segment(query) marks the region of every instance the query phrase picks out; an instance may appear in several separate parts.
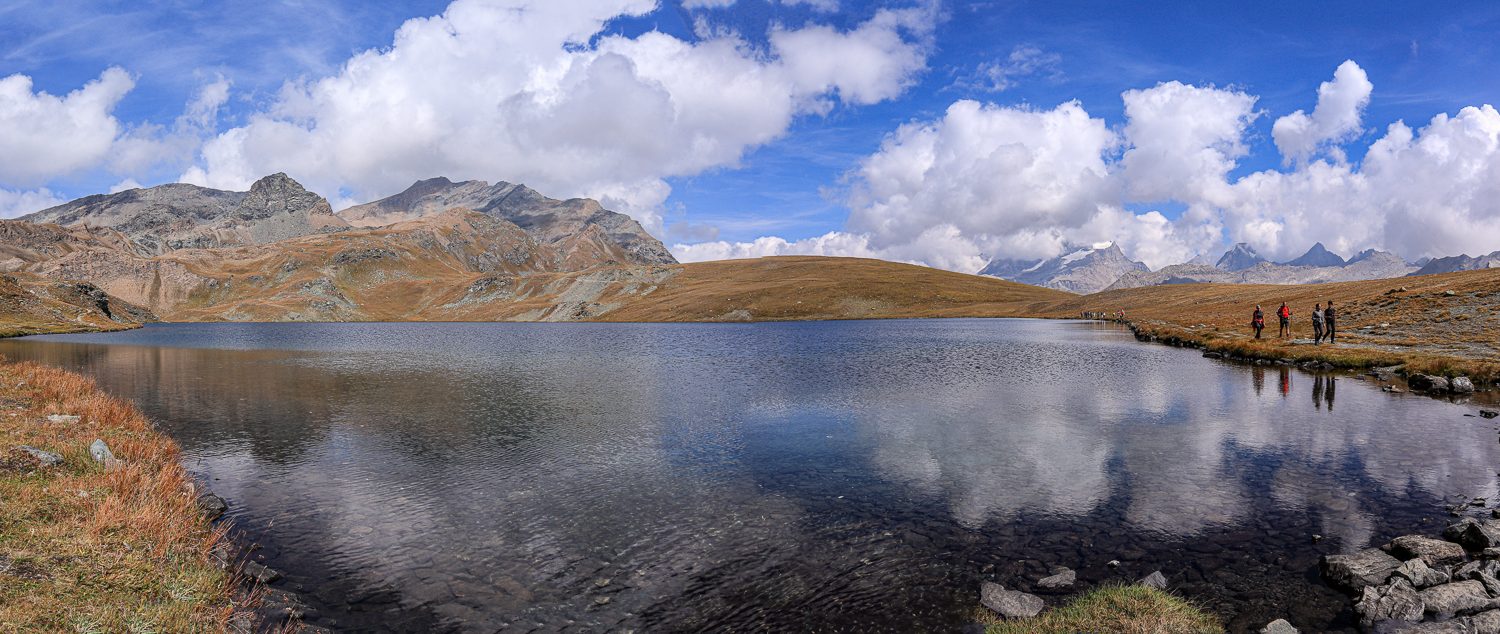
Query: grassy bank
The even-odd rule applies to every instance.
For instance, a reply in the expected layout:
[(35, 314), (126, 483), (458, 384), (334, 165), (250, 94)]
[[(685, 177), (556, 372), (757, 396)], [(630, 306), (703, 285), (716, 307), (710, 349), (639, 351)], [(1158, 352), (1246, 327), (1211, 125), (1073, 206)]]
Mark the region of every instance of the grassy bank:
[[(91, 381), (72, 373), (27, 363), (0, 363), (0, 631), (147, 632), (221, 632), (231, 616), (231, 579), (210, 560), (210, 551), (222, 537), (197, 512), (192, 482), (179, 464), (177, 445), (155, 430), (133, 405), (101, 393)], [(92, 458), (87, 448), (94, 439), (102, 439), (122, 462), (107, 469)], [(16, 447), (26, 445), (59, 455), (63, 462), (49, 467)], [(78, 416), (79, 420), (52, 418), (48, 415)]]
[(1225, 631), (1218, 619), (1179, 597), (1142, 585), (1123, 585), (1098, 588), (1076, 598), (1065, 605), (1047, 611), (1033, 619), (1005, 620), (980, 607), (987, 634), (1069, 634), (1101, 632), (1124, 634), (1215, 634)]

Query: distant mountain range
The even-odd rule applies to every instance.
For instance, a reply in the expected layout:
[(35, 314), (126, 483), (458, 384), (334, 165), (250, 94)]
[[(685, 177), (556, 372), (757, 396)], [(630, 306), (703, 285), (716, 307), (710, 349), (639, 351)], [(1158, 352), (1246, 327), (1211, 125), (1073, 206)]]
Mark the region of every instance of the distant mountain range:
[(1063, 255), (1051, 259), (1026, 261), (999, 259), (991, 262), (980, 274), (1082, 294), (1118, 289), (1170, 284), (1207, 283), (1309, 284), (1391, 278), (1409, 275), (1456, 271), (1500, 265), (1500, 252), (1477, 258), (1462, 256), (1432, 260), (1422, 267), (1411, 264), (1392, 253), (1375, 250), (1364, 251), (1346, 261), (1320, 243), (1313, 245), (1304, 255), (1286, 262), (1270, 262), (1245, 243), (1235, 244), (1217, 259), (1201, 256), (1188, 263), (1168, 266), (1152, 272), (1144, 263), (1129, 260), (1114, 243), (1080, 249), (1070, 249)]

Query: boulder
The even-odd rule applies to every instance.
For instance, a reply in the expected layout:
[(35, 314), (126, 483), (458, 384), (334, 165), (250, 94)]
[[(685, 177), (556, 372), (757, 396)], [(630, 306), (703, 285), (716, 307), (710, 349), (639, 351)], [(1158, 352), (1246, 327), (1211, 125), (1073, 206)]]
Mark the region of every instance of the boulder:
[(1476, 634), (1500, 634), (1500, 609), (1490, 610), (1479, 613), (1470, 618), (1470, 624)]
[(1393, 620), (1397, 621), (1416, 622), (1421, 620), (1424, 612), (1424, 602), (1417, 590), (1404, 579), (1398, 579), (1387, 585), (1372, 585), (1364, 587), (1361, 598), (1356, 604), (1354, 610), (1359, 616), (1361, 625), (1367, 630), (1377, 623)]
[(1446, 528), (1443, 534), (1444, 538), (1456, 542), (1471, 551), (1482, 551), (1488, 548), (1500, 546), (1500, 530), (1493, 526), (1482, 523), (1471, 518), (1464, 519)]
[(1455, 393), (1464, 394), (1474, 393), (1475, 389), (1474, 385), (1469, 377), (1461, 376), (1453, 379), (1450, 384), (1450, 390)]
[(77, 423), (81, 420), (81, 416), (75, 415), (67, 415), (53, 414), (46, 417), (48, 422), (56, 424), (73, 424)]
[(1284, 619), (1277, 619), (1259, 630), (1260, 634), (1299, 634), (1299, 630)]
[(106, 443), (101, 439), (96, 439), (89, 445), (89, 450), (90, 454), (95, 461), (99, 463), (108, 465), (116, 459)]
[(1443, 377), (1431, 375), (1418, 374), (1408, 377), (1408, 384), (1412, 389), (1417, 390), (1439, 392), (1445, 392), (1449, 390), (1449, 380)]
[(1429, 621), (1391, 631), (1403, 634), (1473, 634), (1471, 619), (1464, 617), (1442, 621)]
[(264, 584), (268, 584), (280, 579), (283, 576), (279, 572), (256, 562), (246, 561), (241, 570), (245, 576)]
[(16, 446), (16, 450), (24, 453), (28, 455), (37, 462), (40, 467), (53, 467), (62, 464), (63, 458), (58, 454), (27, 445)]
[(1418, 592), (1426, 612), (1442, 617), (1447, 617), (1481, 611), (1490, 607), (1491, 598), (1480, 581), (1466, 580), (1431, 587)]
[(1037, 585), (1043, 588), (1052, 589), (1067, 587), (1073, 585), (1076, 580), (1076, 573), (1072, 570), (1065, 567), (1060, 567), (1054, 574), (1038, 581)]
[(1147, 586), (1159, 590), (1166, 590), (1168, 587), (1168, 579), (1159, 571), (1155, 571), (1137, 581), (1137, 585)]
[(1419, 559), (1428, 566), (1437, 567), (1461, 563), (1466, 559), (1463, 547), (1456, 543), (1417, 535), (1409, 535), (1396, 538), (1381, 548), (1401, 560)]
[(196, 506), (198, 510), (205, 519), (210, 522), (216, 520), (224, 514), (228, 509), (226, 501), (221, 497), (212, 493), (205, 493), (197, 498), (196, 502)]
[(1007, 590), (998, 584), (990, 582), (984, 582), (981, 586), (981, 603), (986, 607), (1007, 618), (1032, 618), (1039, 614), (1045, 606), (1044, 601), (1039, 597), (1027, 593)]
[(1368, 549), (1357, 553), (1345, 555), (1327, 555), (1323, 557), (1320, 565), (1323, 577), (1330, 584), (1350, 592), (1356, 592), (1367, 586), (1377, 586), (1385, 583), (1395, 570), (1401, 566), (1401, 561), (1378, 549)]
[(1415, 588), (1424, 588), (1449, 582), (1450, 575), (1442, 570), (1436, 570), (1428, 566), (1422, 559), (1414, 558), (1402, 564), (1394, 571), (1393, 577), (1406, 579)]

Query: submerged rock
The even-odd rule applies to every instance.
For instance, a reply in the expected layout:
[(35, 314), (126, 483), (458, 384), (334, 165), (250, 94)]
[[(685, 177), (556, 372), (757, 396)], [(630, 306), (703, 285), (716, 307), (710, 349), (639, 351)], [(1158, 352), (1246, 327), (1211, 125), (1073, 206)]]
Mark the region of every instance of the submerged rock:
[(1331, 584), (1347, 591), (1358, 591), (1368, 586), (1377, 586), (1385, 583), (1395, 570), (1401, 566), (1401, 561), (1378, 549), (1369, 549), (1352, 554), (1324, 556), (1321, 563), (1322, 576)]
[(1450, 386), (1448, 379), (1438, 376), (1418, 374), (1408, 378), (1408, 383), (1412, 389), (1418, 390), (1438, 392), (1448, 391)]
[(1444, 617), (1481, 611), (1491, 606), (1491, 597), (1479, 581), (1468, 580), (1435, 586), (1418, 592), (1427, 612)]
[(244, 575), (261, 583), (268, 584), (280, 579), (283, 576), (279, 572), (256, 562), (246, 562), (243, 566), (241, 571)]
[(1038, 586), (1049, 589), (1053, 589), (1065, 587), (1073, 585), (1076, 580), (1076, 573), (1072, 570), (1065, 567), (1060, 567), (1054, 574), (1042, 579), (1037, 582)]
[(1461, 563), (1466, 559), (1463, 547), (1456, 543), (1417, 535), (1409, 535), (1396, 538), (1382, 548), (1399, 559), (1404, 560), (1419, 559), (1429, 566), (1443, 566)]
[(1031, 618), (1039, 614), (1045, 606), (1045, 602), (1039, 597), (1027, 593), (1007, 590), (997, 583), (985, 582), (981, 586), (981, 603), (986, 607), (1007, 618)]
[(1398, 578), (1389, 585), (1372, 585), (1364, 587), (1361, 598), (1355, 606), (1355, 611), (1359, 616), (1361, 625), (1366, 629), (1385, 621), (1395, 621), (1416, 622), (1421, 620), (1424, 613), (1425, 605), (1421, 595), (1404, 579)]
[(1500, 416), (1500, 412), (1493, 410), (1481, 409), (1479, 414), (1482, 418), (1489, 419), (1493, 419)]

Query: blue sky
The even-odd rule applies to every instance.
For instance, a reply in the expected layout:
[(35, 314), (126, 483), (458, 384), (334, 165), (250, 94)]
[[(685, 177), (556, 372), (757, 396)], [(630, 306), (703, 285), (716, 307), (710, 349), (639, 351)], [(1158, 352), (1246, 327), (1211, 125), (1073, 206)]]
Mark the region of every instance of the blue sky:
[[(442, 147), (448, 138), (419, 139), (394, 148), (304, 144), (309, 155), (290, 157), (212, 159), (204, 152), (214, 138), (268, 115), (311, 128), (329, 128), (327, 108), (291, 113), (283, 86), (339, 76), (350, 57), (370, 49), (390, 53), (395, 32), (408, 19), (443, 14), (448, 2), (0, 2), (0, 77), (24, 75), (34, 91), (63, 97), (117, 66), (134, 82), (112, 107), (119, 139), (135, 133), (163, 156), (121, 167), (106, 157), (39, 178), (0, 178), (0, 197), (45, 192), (28, 200), (67, 199), (130, 184), (151, 185), (185, 178), (219, 186), (240, 185), (256, 169), (284, 169), (336, 202), (346, 204), (393, 192), (428, 163), (437, 171), (474, 170), (448, 176), (536, 182), (552, 195), (595, 195), (639, 217), (669, 244), (722, 243), (722, 247), (679, 256), (825, 251), (917, 261), (962, 270), (990, 257), (1037, 257), (1120, 224), (1086, 216), (1101, 205), (1134, 214), (1118, 236), (1127, 249), (1156, 254), (1154, 265), (1241, 239), (1278, 255), (1305, 249), (1315, 237), (1347, 252), (1364, 246), (1395, 249), (1412, 258), (1434, 251), (1483, 248), (1473, 237), (1404, 242), (1394, 237), (1403, 225), (1354, 234), (1300, 229), (1306, 218), (1276, 216), (1279, 197), (1250, 200), (1250, 194), (1164, 194), (1160, 200), (1128, 196), (1086, 197), (1080, 209), (1017, 229), (1012, 219), (1056, 211), (998, 208), (950, 219), (941, 208), (908, 209), (905, 194), (867, 194), (886, 188), (861, 169), (904, 124), (942, 126), (949, 107), (964, 99), (1009, 112), (1047, 112), (1071, 101), (1119, 135), (1128, 122), (1120, 93), (1172, 82), (1253, 96), (1253, 115), (1244, 119), (1227, 185), (1258, 172), (1298, 173), (1272, 140), (1277, 119), (1318, 105), (1318, 88), (1344, 60), (1353, 60), (1375, 87), (1358, 111), (1358, 129), (1319, 142), (1318, 156), (1362, 178), (1364, 153), (1397, 120), (1419, 130), (1436, 115), (1494, 103), (1500, 91), (1500, 4), (1464, 3), (1438, 8), (1411, 3), (854, 2), (843, 0), (832, 13), (807, 4), (741, 0), (726, 7), (690, 8), (669, 1), (641, 14), (625, 0), (617, 10), (589, 0), (602, 25), (584, 42), (569, 42), (558, 51), (590, 50), (612, 36), (634, 41), (656, 31), (694, 45), (731, 34), (762, 64), (793, 55), (772, 46), (772, 32), (824, 28), (852, 37), (886, 11), (917, 10), (896, 29), (907, 48), (883, 53), (919, 53), (921, 67), (895, 72), (899, 90), (876, 90), (867, 98), (849, 100), (850, 87), (788, 89), (796, 113), (756, 134), (732, 135), (722, 129), (663, 130), (693, 140), (724, 133), (732, 149), (654, 171), (631, 165), (662, 155), (649, 153), (579, 175), (561, 174), (567, 167), (494, 173), (524, 163), (411, 159), (385, 176), (378, 166), (319, 170), (333, 152), (391, 152), (393, 165), (410, 155), (411, 143)], [(205, 129), (183, 132), (177, 145), (164, 141), (189, 102), (215, 81), (228, 85), (228, 97)], [(1397, 214), (1348, 193), (1329, 204), (1346, 205), (1333, 221), (1368, 222)], [(1500, 213), (1455, 194), (1448, 200), (1487, 232)], [(1129, 138), (1103, 149), (1101, 175), (1124, 180), (1121, 152), (1140, 141)], [(1217, 236), (1190, 232), (1184, 211), (1208, 207)], [(966, 246), (919, 246), (944, 227), (954, 227)], [(735, 248), (765, 235), (780, 238), (786, 246)], [(908, 233), (883, 235), (889, 216), (899, 213)], [(923, 181), (922, 189), (963, 188), (965, 183)], [(834, 234), (843, 246), (813, 245), (805, 241)], [(1153, 210), (1174, 227), (1168, 238), (1154, 224)], [(1409, 213), (1432, 202), (1413, 199)], [(645, 68), (639, 50), (626, 55)], [(502, 29), (494, 45), (506, 50)]]

